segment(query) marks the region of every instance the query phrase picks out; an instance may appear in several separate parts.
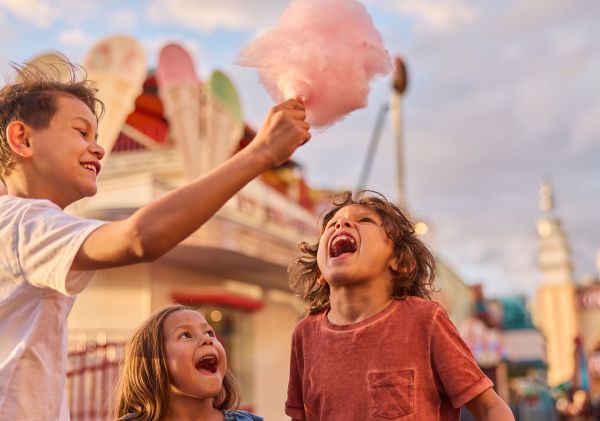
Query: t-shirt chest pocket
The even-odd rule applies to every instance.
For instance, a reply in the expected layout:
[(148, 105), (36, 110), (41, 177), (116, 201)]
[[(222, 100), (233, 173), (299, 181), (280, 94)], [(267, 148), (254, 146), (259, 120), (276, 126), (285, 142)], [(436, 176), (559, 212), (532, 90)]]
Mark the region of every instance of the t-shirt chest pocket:
[(371, 416), (384, 419), (396, 419), (411, 414), (414, 409), (414, 384), (415, 372), (411, 369), (403, 370), (379, 372), (368, 372), (369, 401)]

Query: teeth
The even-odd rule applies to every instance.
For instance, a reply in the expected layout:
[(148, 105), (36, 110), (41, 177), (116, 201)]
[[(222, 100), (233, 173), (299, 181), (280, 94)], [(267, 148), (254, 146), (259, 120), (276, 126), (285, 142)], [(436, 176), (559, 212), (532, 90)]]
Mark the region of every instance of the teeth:
[(89, 164), (85, 163), (87, 164), (82, 164), (83, 167), (90, 170), (94, 172), (95, 175), (96, 173), (96, 168), (93, 164)]
[(208, 356), (201, 357), (198, 361), (198, 363), (201, 363), (205, 361), (213, 362), (216, 361), (216, 357), (211, 355), (206, 355)]
[(347, 235), (343, 234), (338, 236), (333, 240), (332, 245), (333, 246), (334, 246), (340, 241), (349, 241), (353, 244), (356, 245), (356, 243), (354, 239)]

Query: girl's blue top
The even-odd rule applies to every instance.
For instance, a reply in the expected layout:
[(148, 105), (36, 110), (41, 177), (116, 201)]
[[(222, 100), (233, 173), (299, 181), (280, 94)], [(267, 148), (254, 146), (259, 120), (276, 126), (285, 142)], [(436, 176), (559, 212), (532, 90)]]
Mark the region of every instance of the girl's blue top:
[(263, 418), (249, 412), (241, 410), (233, 410), (235, 411), (228, 410), (224, 411), (224, 421), (263, 421)]
[[(249, 412), (241, 410), (224, 410), (224, 421), (263, 421), (263, 418)], [(129, 413), (122, 417), (121, 417), (115, 421), (123, 421), (137, 418), (137, 414), (133, 413)]]

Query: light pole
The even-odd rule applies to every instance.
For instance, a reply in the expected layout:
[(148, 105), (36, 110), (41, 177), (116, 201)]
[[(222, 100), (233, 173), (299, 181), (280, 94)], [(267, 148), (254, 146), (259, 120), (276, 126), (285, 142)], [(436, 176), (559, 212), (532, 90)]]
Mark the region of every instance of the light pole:
[(389, 109), (389, 103), (385, 103), (380, 107), (369, 145), (361, 173), (359, 179), (356, 190), (358, 192), (365, 189), (367, 181), (378, 145), (386, 115)]
[(363, 166), (356, 189), (357, 193), (365, 188), (379, 141), (387, 112), (391, 109), (391, 116), (396, 146), (396, 171), (398, 203), (401, 207), (406, 208), (406, 201), (404, 185), (404, 160), (401, 105), (401, 98), (406, 90), (408, 81), (406, 67), (403, 61), (400, 57), (395, 57), (395, 69), (392, 78), (392, 91), (390, 103), (384, 103), (379, 110)]
[(396, 170), (397, 196), (398, 204), (403, 208), (407, 209), (407, 204), (405, 188), (405, 169), (403, 129), (402, 102), (402, 97), (406, 90), (408, 85), (408, 77), (405, 62), (399, 57), (395, 57), (395, 67), (393, 75), (393, 81), (390, 105), (392, 125), (396, 147)]

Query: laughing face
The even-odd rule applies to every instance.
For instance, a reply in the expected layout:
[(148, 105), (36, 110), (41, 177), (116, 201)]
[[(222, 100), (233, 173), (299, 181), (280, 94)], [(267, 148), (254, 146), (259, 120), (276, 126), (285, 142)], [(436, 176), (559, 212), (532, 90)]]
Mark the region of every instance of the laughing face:
[(97, 122), (94, 115), (87, 105), (77, 98), (66, 95), (61, 95), (56, 98), (57, 111), (52, 118), (48, 127), (41, 129), (30, 128), (30, 140), (33, 151), (32, 169), (34, 178), (42, 181), (41, 186), (45, 191), (43, 196), (50, 199), (63, 208), (81, 198), (94, 195), (97, 189), (96, 179), (101, 167), (100, 161), (104, 155), (104, 149), (96, 143), (97, 131)]
[(317, 256), (317, 262), (322, 275), (331, 287), (348, 286), (361, 283), (378, 282), (392, 282), (392, 271), (397, 269), (397, 262), (393, 254), (393, 243), (388, 237), (383, 226), (383, 222), (378, 213), (367, 206), (359, 205), (349, 205), (338, 210), (327, 224), (320, 238)]
[(164, 333), (165, 347), (172, 388), (172, 393), (190, 396), (201, 399), (210, 399), (216, 397), (220, 391), (227, 367), (227, 362), (224, 348), (217, 339), (214, 331), (201, 314), (192, 310), (181, 310), (170, 314), (164, 321)]

